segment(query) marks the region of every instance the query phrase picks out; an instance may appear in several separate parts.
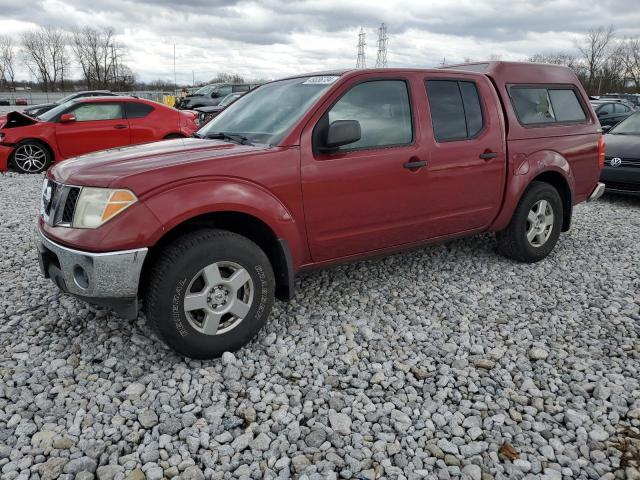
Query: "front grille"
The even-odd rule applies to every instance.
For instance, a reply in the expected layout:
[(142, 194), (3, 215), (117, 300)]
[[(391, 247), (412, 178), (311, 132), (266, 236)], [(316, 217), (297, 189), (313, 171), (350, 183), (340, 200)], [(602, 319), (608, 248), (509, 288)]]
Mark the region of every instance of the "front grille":
[(80, 194), (80, 187), (67, 187), (68, 191), (61, 219), (61, 222), (71, 224), (75, 211), (77, 201)]
[(640, 184), (633, 184), (618, 182), (611, 182), (607, 181), (604, 186), (611, 189), (629, 192), (640, 192)]
[(63, 185), (49, 179), (43, 189), (42, 198), (42, 206), (41, 210), (43, 217), (47, 224), (55, 226), (70, 226), (72, 222), (77, 202), (81, 191), (81, 187)]
[(633, 158), (613, 157), (606, 157), (605, 161), (605, 165), (608, 166), (612, 166), (611, 160), (614, 158), (620, 158), (621, 162), (617, 167), (631, 167), (640, 168), (640, 159)]

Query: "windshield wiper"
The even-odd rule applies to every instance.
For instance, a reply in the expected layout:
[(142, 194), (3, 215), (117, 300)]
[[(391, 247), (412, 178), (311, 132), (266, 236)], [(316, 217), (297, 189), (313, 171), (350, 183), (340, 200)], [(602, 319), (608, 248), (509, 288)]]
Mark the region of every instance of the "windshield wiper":
[(212, 139), (228, 140), (242, 145), (252, 145), (248, 138), (240, 134), (235, 133), (223, 132), (216, 132), (212, 133), (199, 137), (203, 138)]

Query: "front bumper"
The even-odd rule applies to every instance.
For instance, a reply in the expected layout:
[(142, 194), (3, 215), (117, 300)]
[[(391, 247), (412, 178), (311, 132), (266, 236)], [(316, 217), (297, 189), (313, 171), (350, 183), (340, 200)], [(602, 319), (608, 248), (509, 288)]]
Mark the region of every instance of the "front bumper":
[(605, 166), (601, 173), (600, 180), (606, 184), (606, 191), (616, 193), (631, 195), (640, 195), (640, 168), (623, 166), (619, 167), (613, 167)]
[(0, 144), (0, 172), (8, 171), (9, 158), (13, 150), (13, 146), (4, 145)]
[(138, 287), (143, 264), (148, 251), (148, 248), (104, 253), (91, 253), (68, 248), (51, 241), (38, 229), (35, 239), (40, 267), (44, 276), (51, 279), (63, 292), (72, 294), (87, 302), (111, 308), (123, 317), (131, 319), (137, 317), (137, 303)]

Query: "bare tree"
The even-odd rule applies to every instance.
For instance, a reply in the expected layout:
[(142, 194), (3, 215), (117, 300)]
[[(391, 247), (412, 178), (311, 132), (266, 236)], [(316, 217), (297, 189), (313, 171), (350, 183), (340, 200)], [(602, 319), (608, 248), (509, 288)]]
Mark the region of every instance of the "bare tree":
[(115, 41), (114, 29), (110, 28), (99, 30), (90, 27), (86, 27), (73, 33), (73, 41), (72, 46), (74, 55), (82, 70), (88, 88), (105, 88), (123, 83), (124, 77), (130, 77), (130, 69), (123, 64), (124, 48)]
[(53, 27), (41, 27), (41, 28), (25, 32), (22, 36), (23, 52), (26, 66), (38, 80), (42, 85), (44, 91), (54, 90), (59, 85), (64, 88), (65, 70), (68, 72), (69, 62), (69, 58), (67, 50), (67, 34), (63, 30)]
[(11, 89), (15, 89), (15, 47), (11, 37), (2, 35), (4, 36), (0, 36), (0, 84)]
[(596, 29), (592, 29), (588, 32), (583, 41), (578, 43), (577, 47), (585, 63), (587, 70), (587, 89), (592, 92), (596, 91), (599, 95), (602, 85), (602, 77), (598, 79), (609, 55), (612, 42), (615, 35), (614, 26), (609, 26), (608, 28), (600, 27)]
[(621, 44), (619, 50), (620, 59), (623, 66), (626, 77), (634, 83), (636, 89), (640, 89), (640, 40), (639, 36), (634, 38), (626, 38)]

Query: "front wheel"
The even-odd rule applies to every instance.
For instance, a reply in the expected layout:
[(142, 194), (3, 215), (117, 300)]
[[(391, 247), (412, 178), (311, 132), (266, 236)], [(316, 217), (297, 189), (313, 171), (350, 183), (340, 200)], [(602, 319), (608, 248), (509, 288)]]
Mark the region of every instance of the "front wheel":
[(42, 144), (36, 141), (24, 141), (17, 145), (11, 156), (11, 162), (15, 169), (21, 173), (39, 173), (45, 170), (51, 162), (52, 158), (51, 154), (47, 148)]
[(527, 263), (532, 263), (543, 259), (552, 251), (559, 238), (563, 217), (563, 208), (562, 201), (558, 192), (552, 185), (542, 182), (533, 182), (526, 191), (517, 207), (512, 219), (506, 229), (496, 234), (499, 252), (505, 256)]
[(220, 356), (224, 351), (234, 351), (242, 347), (254, 337), (266, 322), (273, 304), (275, 285), (273, 270), (267, 257), (257, 245), (248, 239), (232, 232), (211, 229), (194, 232), (179, 239), (164, 250), (157, 259), (150, 273), (150, 282), (145, 301), (145, 307), (147, 318), (168, 345), (181, 354), (198, 359), (208, 359)]

